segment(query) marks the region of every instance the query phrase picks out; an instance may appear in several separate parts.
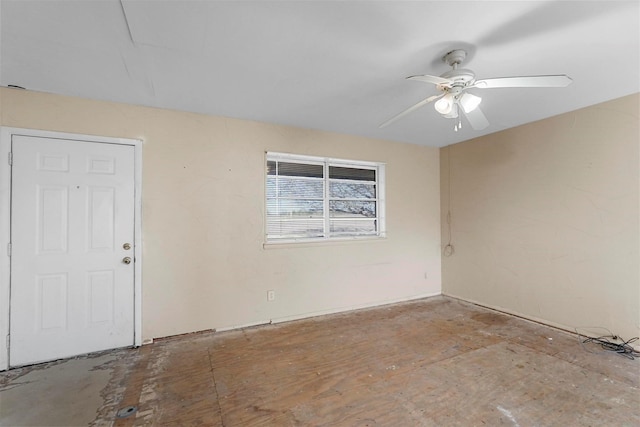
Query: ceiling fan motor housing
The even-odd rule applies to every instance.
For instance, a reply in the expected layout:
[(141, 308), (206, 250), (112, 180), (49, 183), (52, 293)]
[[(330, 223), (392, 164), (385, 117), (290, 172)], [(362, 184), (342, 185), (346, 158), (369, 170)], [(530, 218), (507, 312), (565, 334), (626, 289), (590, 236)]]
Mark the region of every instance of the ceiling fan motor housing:
[(449, 87), (457, 87), (455, 86), (464, 87), (469, 86), (475, 82), (475, 73), (468, 69), (464, 69), (454, 69), (443, 73), (440, 77), (448, 79), (454, 82), (446, 86), (440, 85), (438, 86)]

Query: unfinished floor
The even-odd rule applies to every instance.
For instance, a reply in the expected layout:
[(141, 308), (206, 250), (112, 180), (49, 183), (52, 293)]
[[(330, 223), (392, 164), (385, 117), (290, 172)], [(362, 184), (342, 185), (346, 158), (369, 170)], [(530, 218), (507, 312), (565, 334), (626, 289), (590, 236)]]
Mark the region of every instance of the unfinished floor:
[[(0, 425), (104, 425), (127, 426), (150, 425), (253, 426), (473, 426), (640, 426), (640, 360), (631, 360), (616, 354), (589, 353), (574, 335), (447, 298), (436, 298), (286, 323), (220, 333), (203, 333), (162, 340), (138, 349), (125, 349), (0, 372)], [(127, 417), (117, 418), (117, 411), (132, 405), (138, 409)]]

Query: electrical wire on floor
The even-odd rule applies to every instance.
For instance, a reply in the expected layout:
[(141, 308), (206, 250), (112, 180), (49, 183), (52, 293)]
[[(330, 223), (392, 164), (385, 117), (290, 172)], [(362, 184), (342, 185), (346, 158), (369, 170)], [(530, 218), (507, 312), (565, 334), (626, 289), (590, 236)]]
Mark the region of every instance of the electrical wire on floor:
[[(591, 353), (602, 354), (602, 353), (613, 352), (617, 353), (629, 359), (633, 360), (637, 357), (640, 357), (640, 351), (635, 350), (631, 344), (638, 341), (640, 337), (635, 337), (625, 341), (624, 339), (605, 328), (597, 327), (592, 328), (575, 328), (575, 330), (578, 335), (579, 341), (584, 350)], [(598, 336), (589, 336), (586, 331), (588, 329), (594, 330), (595, 329), (606, 333)], [(601, 351), (593, 351), (592, 347), (601, 347)]]

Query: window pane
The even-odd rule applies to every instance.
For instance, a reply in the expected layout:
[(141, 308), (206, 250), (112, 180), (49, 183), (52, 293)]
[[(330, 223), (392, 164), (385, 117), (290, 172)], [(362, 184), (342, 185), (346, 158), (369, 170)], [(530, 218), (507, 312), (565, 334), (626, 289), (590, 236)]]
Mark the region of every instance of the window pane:
[(307, 219), (283, 220), (279, 219), (267, 219), (267, 232), (268, 238), (290, 238), (321, 237), (324, 233), (324, 219)]
[(376, 202), (368, 201), (346, 201), (334, 200), (329, 202), (329, 217), (344, 217), (367, 218), (376, 218)]
[(299, 163), (295, 163), (283, 162), (277, 161), (277, 175), (284, 176), (310, 177), (323, 178), (324, 169), (322, 165)]
[(323, 202), (315, 200), (289, 199), (267, 199), (267, 216), (290, 218), (313, 217), (323, 217)]
[(347, 219), (330, 219), (330, 232), (333, 234), (376, 234), (376, 219), (367, 220)]
[(278, 180), (278, 196), (288, 198), (320, 199), (324, 198), (323, 180), (309, 179), (300, 179), (284, 177), (280, 177)]
[(269, 160), (271, 161), (267, 161), (267, 175), (276, 175), (276, 163), (277, 162)]
[(329, 186), (329, 196), (332, 198), (359, 199), (376, 199), (376, 189), (374, 184), (338, 182), (330, 181)]
[(364, 169), (344, 167), (334, 166), (329, 166), (329, 179), (342, 179), (364, 181), (375, 181), (375, 169)]
[(277, 178), (274, 176), (267, 176), (266, 191), (266, 195), (268, 199), (277, 197), (276, 196), (276, 186)]

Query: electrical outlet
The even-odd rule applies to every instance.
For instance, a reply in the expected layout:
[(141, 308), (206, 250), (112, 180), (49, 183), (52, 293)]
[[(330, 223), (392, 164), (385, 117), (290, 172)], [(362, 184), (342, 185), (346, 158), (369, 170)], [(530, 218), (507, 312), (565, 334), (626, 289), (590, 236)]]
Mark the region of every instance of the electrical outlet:
[(268, 290), (267, 293), (267, 301), (274, 301), (275, 299), (275, 290)]
[(424, 274), (424, 279), (428, 279), (428, 275), (426, 271)]

